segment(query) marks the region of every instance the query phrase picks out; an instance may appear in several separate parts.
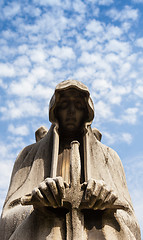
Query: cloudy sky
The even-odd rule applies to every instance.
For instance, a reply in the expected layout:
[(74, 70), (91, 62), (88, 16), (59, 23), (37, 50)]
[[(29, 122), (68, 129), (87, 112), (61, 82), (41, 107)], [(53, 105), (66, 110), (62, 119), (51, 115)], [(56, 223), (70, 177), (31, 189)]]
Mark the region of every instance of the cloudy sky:
[(17, 0), (0, 0), (0, 125), (1, 129), (0, 134), (0, 209), (2, 208), (3, 202), (8, 188), (12, 167), (16, 157), (20, 150), (25, 146), (35, 142), (35, 133), (36, 129), (43, 125), (49, 128), (50, 124), (48, 118), (48, 104), (56, 85), (61, 81), (68, 79), (75, 79), (81, 81), (88, 86), (95, 105), (96, 116), (92, 126), (98, 128), (103, 134), (102, 142), (111, 147), (117, 151), (123, 163), (127, 179), (128, 186), (136, 213), (138, 219), (141, 227), (143, 230), (143, 221), (142, 217), (143, 213), (143, 190), (142, 186), (143, 182), (143, 146), (142, 148), (143, 120), (143, 0), (54, 0), (27, 0), (23, 1)]

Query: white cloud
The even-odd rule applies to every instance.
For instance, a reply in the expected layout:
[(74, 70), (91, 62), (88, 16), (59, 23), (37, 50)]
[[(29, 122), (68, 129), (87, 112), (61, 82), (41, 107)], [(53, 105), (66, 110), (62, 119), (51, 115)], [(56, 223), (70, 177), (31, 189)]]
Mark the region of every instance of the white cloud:
[(121, 122), (125, 123), (126, 122), (130, 124), (135, 124), (137, 120), (137, 114), (139, 110), (137, 107), (132, 107), (134, 108), (128, 108), (123, 112), (125, 113), (121, 116), (120, 120), (121, 118)]
[(50, 70), (51, 69), (60, 69), (62, 66), (62, 61), (59, 59), (55, 57), (51, 57), (49, 60), (48, 65)]
[(47, 86), (44, 86), (40, 84), (39, 84), (35, 87), (34, 92), (35, 96), (40, 99), (43, 99), (44, 98), (48, 101), (51, 97), (53, 93), (53, 89)]
[(88, 36), (92, 36), (94, 34), (103, 34), (104, 30), (104, 26), (105, 28), (104, 24), (99, 21), (95, 20), (91, 20), (90, 23), (88, 23), (86, 27), (86, 32), (84, 33)]
[(136, 46), (141, 47), (143, 48), (143, 38), (140, 38), (136, 39), (136, 43), (135, 41)]
[(97, 120), (99, 119), (103, 119), (101, 120), (105, 119), (109, 119), (113, 118), (113, 112), (111, 110), (110, 105), (106, 103), (101, 100), (99, 101), (95, 104), (95, 111), (97, 116), (96, 118)]
[(121, 137), (121, 141), (128, 143), (126, 144), (131, 144), (132, 142), (132, 135), (129, 133), (122, 133)]
[[(18, 119), (22, 118), (35, 117), (35, 116), (40, 117), (41, 115), (41, 118), (47, 115), (47, 105), (53, 93), (53, 87), (56, 83), (50, 83), (49, 79), (47, 74), (47, 78), (45, 79), (44, 84), (36, 83), (34, 78), (33, 77), (28, 79), (23, 79), (19, 82), (13, 81), (9, 86), (8, 90), (7, 90), (10, 96), (16, 96), (18, 97), (14, 100), (10, 100), (12, 99), (7, 100), (4, 105), (0, 107), (0, 111), (2, 115), (1, 119)], [(45, 84), (46, 80), (48, 84)], [(48, 82), (47, 80), (48, 77)]]
[(0, 63), (0, 76), (3, 77), (13, 77), (15, 75), (15, 71), (14, 67), (10, 64), (9, 63), (5, 64), (4, 63)]
[(60, 48), (61, 47), (55, 46), (50, 52), (49, 50), (50, 55), (64, 60), (70, 59), (74, 59), (75, 58), (75, 54), (72, 48), (70, 47), (64, 46)]
[(113, 0), (88, 0), (94, 4), (105, 5), (107, 6), (113, 3), (115, 1)]
[(26, 65), (26, 67), (29, 66), (27, 67), (31, 66), (31, 63), (29, 59), (26, 55), (21, 55), (23, 56), (18, 56), (15, 60), (13, 64), (14, 65), (19, 67), (21, 71), (21, 66), (23, 69)]
[(38, 116), (36, 117), (41, 116), (41, 113), (44, 114), (43, 111), (43, 109), (41, 109), (41, 104), (40, 104), (33, 100), (24, 98), (26, 99), (18, 99), (15, 101), (8, 101), (6, 106), (0, 108), (0, 112), (2, 113), (2, 119), (12, 119), (27, 118), (31, 116), (31, 117)]
[(39, 17), (41, 13), (41, 11), (39, 7), (36, 7), (32, 5), (28, 5), (28, 6), (23, 7), (23, 10), (25, 14), (28, 14), (32, 17)]
[(130, 30), (131, 26), (131, 23), (126, 21), (121, 23), (123, 24), (121, 26), (123, 31), (126, 33)]
[(18, 53), (20, 54), (24, 54), (24, 56), (27, 51), (28, 53), (29, 46), (26, 44), (20, 44), (22, 45), (18, 46)]
[(122, 99), (124, 95), (127, 96), (131, 91), (131, 87), (130, 85), (124, 86), (119, 85), (115, 85), (111, 87), (110, 91), (106, 97), (107, 97), (109, 103), (114, 104), (119, 104), (117, 105), (121, 104), (121, 103), (123, 99)]
[(107, 53), (105, 57), (105, 59), (108, 63), (116, 65), (114, 64), (117, 64), (119, 65), (123, 62), (122, 61), (119, 55), (115, 53), (114, 53), (110, 52), (112, 53)]
[(129, 6), (125, 6), (123, 10), (120, 11), (115, 8), (110, 9), (106, 14), (108, 14), (106, 15), (114, 20), (112, 21), (118, 21), (116, 20), (123, 22), (123, 21), (132, 20), (134, 21), (137, 20), (138, 16), (138, 9), (133, 9), (133, 8)]
[(6, 89), (7, 88), (7, 84), (4, 83), (2, 79), (0, 79), (0, 86), (1, 88)]
[(113, 3), (115, 1), (113, 0), (98, 0), (98, 4), (101, 5), (109, 5)]
[[(102, 55), (98, 53), (94, 54), (94, 53), (83, 52), (80, 58), (79, 59), (79, 63), (85, 64), (91, 66), (92, 69), (93, 67), (94, 78), (98, 78), (100, 76), (97, 76), (99, 71), (101, 71), (105, 73), (106, 71), (106, 79), (107, 77), (111, 77), (111, 79), (114, 75), (114, 74), (112, 70), (110, 63), (109, 65), (108, 63)], [(96, 73), (97, 71), (97, 75)]]
[(86, 64), (90, 64), (95, 63), (100, 61), (101, 63), (101, 55), (99, 54), (95, 54), (97, 55), (90, 53), (89, 53), (85, 51), (83, 51), (82, 54), (78, 60), (80, 63)]
[[(32, 42), (32, 46), (39, 43), (41, 46), (42, 42), (44, 46), (48, 41), (48, 49), (50, 49), (53, 44), (53, 43), (57, 43), (57, 46), (59, 40), (63, 39), (63, 36), (65, 29), (71, 27), (71, 25), (75, 20), (71, 19), (70, 23), (68, 20), (64, 15), (61, 9), (58, 12), (57, 8), (55, 12), (54, 10), (44, 12), (38, 17), (37, 17), (35, 21), (32, 21), (32, 23), (25, 21), (21, 18), (16, 19), (13, 23), (20, 35), (20, 39), (22, 44), (26, 42), (27, 42), (29, 46)], [(22, 37), (23, 35), (24, 39)], [(39, 5), (39, 0), (38, 3)], [(23, 34), (24, 31), (24, 36)], [(37, 48), (36, 46), (35, 49)]]
[(120, 67), (119, 71), (120, 75), (120, 79), (123, 79), (124, 76), (127, 76), (128, 73), (130, 73), (131, 67), (132, 67), (129, 62), (123, 62), (125, 63), (121, 66)]
[(12, 2), (10, 3), (6, 6), (3, 8), (3, 12), (5, 17), (8, 18), (14, 17), (14, 16), (20, 12), (20, 5), (16, 2)]
[(125, 57), (126, 57), (130, 54), (131, 48), (130, 44), (127, 42), (120, 41), (115, 39), (113, 39), (109, 41), (106, 45), (106, 51), (111, 53), (112, 52), (113, 52), (120, 55), (122, 58)]
[(134, 89), (134, 93), (141, 98), (143, 98), (143, 80), (139, 81), (137, 81), (137, 83)]
[(34, 94), (32, 94), (33, 88), (33, 82), (32, 84), (29, 80), (28, 82), (29, 79), (25, 79), (19, 82), (13, 81), (10, 85), (8, 90), (10, 94), (12, 94), (17, 95), (23, 97), (21, 96), (26, 96), (24, 97), (29, 96)]
[(104, 79), (98, 79), (94, 80), (94, 82), (92, 84), (92, 85), (96, 92), (97, 89), (97, 93), (99, 91), (103, 91), (103, 94), (107, 93), (105, 91), (111, 88), (112, 88), (112, 83), (111, 82)]
[(34, 2), (39, 4), (43, 6), (48, 6), (46, 5), (54, 6), (58, 6), (62, 5), (62, 2), (59, 0), (42, 0), (39, 2), (38, 0), (34, 0)]
[(74, 1), (73, 2), (73, 7), (75, 11), (81, 14), (84, 14), (86, 11), (86, 5), (80, 0), (76, 0)]
[(14, 135), (23, 136), (27, 136), (29, 134), (29, 130), (27, 126), (25, 125), (17, 126), (17, 127), (12, 124), (11, 123), (8, 127), (8, 131)]
[(14, 39), (18, 37), (18, 34), (15, 32), (9, 29), (8, 30), (2, 31), (2, 34), (5, 39)]
[(32, 70), (28, 77), (30, 82), (34, 83), (38, 82), (38, 79), (42, 80), (42, 79), (46, 77), (48, 79), (50, 80), (48, 81), (53, 80), (53, 73), (48, 69), (46, 69), (46, 64), (44, 67), (44, 63), (42, 66), (39, 66), (35, 65)]
[(16, 47), (10, 46), (7, 44), (7, 41), (12, 41), (15, 39), (9, 39), (7, 40), (6, 41), (6, 42), (1, 44), (0, 47), (1, 65), (0, 63), (1, 67), (3, 63), (3, 65), (8, 65), (8, 68), (9, 66), (11, 70), (12, 66), (12, 62), (7, 60), (10, 59), (14, 59), (16, 54), (17, 54), (17, 49), (14, 48)]
[(111, 25), (107, 25), (105, 36), (105, 39), (107, 39), (120, 38), (122, 36), (123, 32), (123, 31), (120, 27)]
[[(96, 102), (95, 107), (95, 111), (97, 116), (96, 118), (98, 122), (104, 122), (104, 119), (106, 119), (106, 122), (114, 122), (120, 124), (126, 123), (131, 124), (135, 124), (137, 120), (138, 116), (138, 111), (139, 111), (138, 107), (131, 108), (127, 108), (122, 114), (123, 110), (122, 109), (120, 114), (119, 112), (117, 116), (114, 114), (115, 110), (113, 107), (118, 104), (120, 110), (121, 102), (122, 104), (124, 100), (125, 102), (125, 97), (129, 95), (132, 91), (131, 83), (127, 85), (125, 82), (125, 85), (114, 84), (110, 81), (104, 78), (99, 79), (95, 78), (97, 79), (93, 81), (91, 94), (93, 98)], [(127, 135), (123, 135), (121, 140), (125, 141), (125, 136)], [(129, 139), (128, 137), (126, 141), (130, 142), (130, 137)]]
[(86, 83), (87, 82), (92, 78), (93, 79), (95, 78), (94, 75), (96, 71), (96, 69), (91, 66), (92, 67), (88, 66), (84, 66), (86, 67), (79, 67), (73, 75), (73, 79), (79, 79), (77, 80), (82, 81)]
[(131, 144), (132, 142), (132, 135), (129, 133), (127, 133), (123, 132), (118, 134), (106, 132), (107, 131), (103, 131), (103, 137), (105, 137), (105, 141), (107, 142), (107, 145), (114, 145), (116, 143), (125, 142), (123, 143)]
[(0, 140), (1, 145), (0, 152), (0, 156), (1, 160), (5, 158), (7, 154), (8, 150), (8, 147), (1, 141)]
[(43, 63), (45, 61), (46, 57), (46, 55), (43, 49), (32, 49), (34, 50), (29, 50), (29, 53), (28, 54), (32, 61), (38, 63)]
[[(119, 27), (112, 24), (107, 24), (104, 22), (99, 21), (94, 19), (89, 22), (86, 27), (85, 36), (87, 36), (91, 38), (92, 36), (92, 40), (94, 44), (95, 47), (98, 44), (96, 43), (100, 44), (100, 48), (103, 42), (108, 41), (114, 39), (120, 39), (123, 35), (125, 31), (126, 30), (122, 27), (124, 26)], [(100, 51), (99, 46), (97, 46), (97, 50)], [(84, 38), (83, 44), (84, 43), (86, 43)], [(88, 45), (86, 51), (89, 48)], [(91, 40), (87, 42), (91, 42)]]
[[(95, 79), (92, 83), (92, 95), (96, 100), (99, 99), (105, 99), (103, 100), (107, 102), (105, 103), (110, 105), (113, 104), (113, 105), (117, 104), (120, 105), (123, 99), (123, 95), (124, 96), (128, 95), (131, 91), (131, 85), (126, 83), (126, 85), (120, 85), (116, 83), (117, 84), (113, 84), (111, 80), (108, 80), (108, 79), (105, 74), (104, 78), (97, 78), (96, 76), (96, 81)], [(112, 118), (111, 120), (113, 120)]]
[(85, 51), (85, 52), (89, 50), (94, 49), (97, 43), (95, 38), (94, 41), (92, 39), (88, 40), (83, 38), (80, 37), (82, 36), (77, 36), (77, 47), (81, 49), (81, 51)]

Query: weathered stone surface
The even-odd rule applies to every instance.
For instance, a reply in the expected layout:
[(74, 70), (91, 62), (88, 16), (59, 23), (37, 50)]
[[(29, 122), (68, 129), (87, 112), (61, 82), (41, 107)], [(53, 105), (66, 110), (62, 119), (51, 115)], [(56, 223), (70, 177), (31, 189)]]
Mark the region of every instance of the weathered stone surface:
[(47, 134), (48, 130), (46, 127), (42, 126), (36, 130), (35, 135), (36, 142), (40, 141), (43, 137)]
[(122, 164), (116, 152), (110, 148), (101, 143), (101, 133), (96, 129), (91, 130), (91, 124), (94, 117), (94, 107), (87, 87), (78, 81), (72, 80), (67, 80), (57, 85), (55, 92), (50, 102), (49, 117), (52, 124), (48, 132), (43, 126), (37, 130), (35, 134), (36, 138), (36, 143), (26, 147), (21, 152), (17, 158), (14, 166), (9, 189), (4, 205), (0, 223), (0, 239), (5, 240), (38, 240), (61, 239), (74, 240), (81, 239), (85, 240), (89, 239), (110, 240), (140, 240), (140, 230), (134, 212), (127, 186), (124, 172)]

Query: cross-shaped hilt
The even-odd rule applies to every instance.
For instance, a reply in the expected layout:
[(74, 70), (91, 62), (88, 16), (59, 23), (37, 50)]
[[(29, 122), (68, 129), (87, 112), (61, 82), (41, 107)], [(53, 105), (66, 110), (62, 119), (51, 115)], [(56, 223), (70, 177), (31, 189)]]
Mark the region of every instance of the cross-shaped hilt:
[[(72, 142), (71, 143), (70, 162), (70, 171), (71, 183), (70, 188), (66, 189), (65, 197), (63, 201), (63, 205), (69, 209), (69, 213), (67, 213), (66, 218), (67, 237), (66, 240), (78, 240), (80, 239), (85, 240), (87, 239), (86, 232), (84, 229), (84, 216), (82, 212), (80, 211), (79, 207), (83, 196), (83, 192), (81, 189), (80, 179), (81, 173), (81, 162), (79, 150), (79, 143), (78, 141), (74, 141)], [(70, 207), (67, 207), (67, 204), (69, 204), (70, 202)]]

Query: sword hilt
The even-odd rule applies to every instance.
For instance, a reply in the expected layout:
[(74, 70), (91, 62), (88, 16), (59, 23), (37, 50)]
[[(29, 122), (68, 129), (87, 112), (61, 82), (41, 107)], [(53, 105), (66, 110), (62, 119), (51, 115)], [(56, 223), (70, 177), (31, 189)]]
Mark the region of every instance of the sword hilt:
[(70, 170), (71, 184), (71, 185), (73, 188), (80, 184), (81, 167), (80, 153), (79, 150), (80, 143), (77, 141), (72, 141), (71, 144), (70, 160), (70, 168), (71, 166)]

